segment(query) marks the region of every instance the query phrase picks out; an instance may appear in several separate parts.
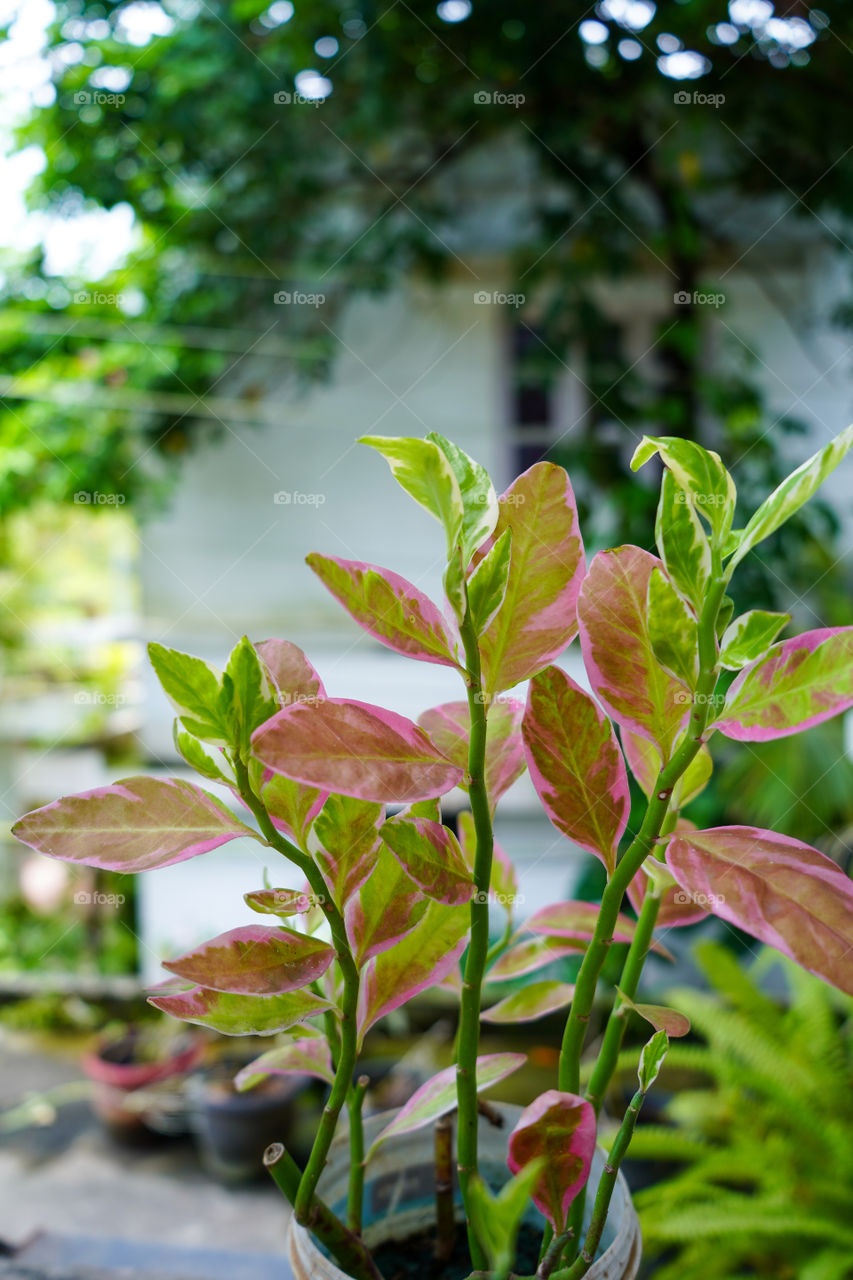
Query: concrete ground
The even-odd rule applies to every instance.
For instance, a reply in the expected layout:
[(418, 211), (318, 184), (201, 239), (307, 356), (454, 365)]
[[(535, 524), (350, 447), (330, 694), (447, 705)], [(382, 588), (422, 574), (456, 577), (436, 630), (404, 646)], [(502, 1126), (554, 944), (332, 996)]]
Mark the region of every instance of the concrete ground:
[[(263, 1182), (231, 1189), (218, 1184), (201, 1169), (189, 1139), (162, 1139), (143, 1149), (119, 1146), (100, 1128), (83, 1093), (56, 1109), (53, 1122), (4, 1132), (3, 1115), (29, 1095), (82, 1079), (76, 1059), (37, 1048), (29, 1041), (0, 1027), (0, 1246), (19, 1246), (41, 1230), (65, 1236), (96, 1237), (243, 1253), (281, 1254), (288, 1209), (274, 1185)], [(50, 1108), (42, 1108), (42, 1119), (51, 1119)]]

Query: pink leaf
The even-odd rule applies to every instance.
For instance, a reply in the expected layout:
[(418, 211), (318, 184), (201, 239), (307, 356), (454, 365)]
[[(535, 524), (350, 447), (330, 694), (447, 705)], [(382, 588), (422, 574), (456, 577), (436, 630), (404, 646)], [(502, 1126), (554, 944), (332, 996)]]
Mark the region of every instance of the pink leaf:
[(596, 696), (616, 722), (653, 741), (666, 759), (691, 710), (691, 695), (686, 686), (662, 669), (654, 656), (647, 626), (647, 592), (653, 569), (661, 566), (657, 558), (632, 545), (597, 553), (582, 586), (578, 607), (581, 645), (586, 669)]
[[(594, 904), (582, 901), (561, 901), (535, 911), (525, 922), (526, 931), (536, 934), (579, 941), (587, 941), (592, 939), (600, 908)], [(620, 913), (617, 918), (617, 925), (613, 933), (613, 941), (618, 943), (631, 942), (636, 928), (635, 922)], [(665, 956), (669, 954), (660, 943), (652, 942), (652, 949)]]
[(672, 1038), (679, 1038), (688, 1034), (690, 1030), (690, 1021), (685, 1015), (673, 1009), (663, 1006), (641, 1003), (636, 1003), (617, 987), (617, 991), (622, 1003), (651, 1025), (657, 1031), (662, 1031)]
[(366, 800), (393, 803), (408, 803), (445, 793), (459, 782), (463, 772), (438, 752), (420, 726), (395, 713), (371, 705), (344, 699), (327, 699), (314, 705), (295, 705), (275, 715), (253, 735), (253, 752), (263, 765), (300, 782)]
[(506, 593), (500, 610), (481, 638), (485, 685), (490, 693), (499, 692), (525, 680), (561, 653), (577, 632), (576, 604), (585, 568), (584, 554), (573, 491), (564, 468), (540, 461), (513, 482), (500, 499), (500, 516), (494, 532), (494, 541), (508, 528), (511, 532), (511, 558)]
[(422, 890), (427, 897), (448, 905), (460, 905), (471, 901), (475, 887), (458, 842), (453, 833), (439, 822), (403, 813), (388, 820), (382, 828), (382, 836), (388, 846), (398, 859), (408, 875)]
[(769, 831), (747, 826), (727, 826), (672, 836), (666, 851), (667, 864), (681, 887), (715, 914), (779, 950), (842, 991), (853, 994), (853, 884), (831, 859), (800, 841)]
[[(418, 1089), (385, 1128), (378, 1134), (368, 1153), (368, 1159), (387, 1138), (396, 1137), (415, 1132), (455, 1109), (457, 1102), (457, 1075), (455, 1065), (439, 1072)], [(526, 1055), (519, 1053), (497, 1053), (478, 1057), (476, 1076), (477, 1092), (483, 1092), (519, 1069), (526, 1062)]]
[(524, 1110), (510, 1137), (508, 1165), (511, 1172), (516, 1173), (538, 1157), (545, 1161), (533, 1194), (534, 1201), (557, 1232), (563, 1230), (570, 1205), (587, 1181), (595, 1146), (596, 1130), (595, 1114), (591, 1104), (574, 1094), (550, 1090), (543, 1094)]
[[(500, 798), (525, 769), (524, 749), (520, 730), (524, 708), (521, 702), (509, 697), (493, 701), (488, 710), (486, 745), (486, 789), (492, 811)], [(419, 717), (418, 722), (427, 732), (437, 749), (455, 764), (467, 771), (470, 733), (470, 717), (467, 702), (455, 701), (430, 709)], [(464, 776), (459, 785), (468, 790)]]
[(202, 854), (236, 838), (246, 836), (259, 840), (258, 834), (237, 820), (218, 799), (191, 783), (176, 779), (163, 780), (139, 776), (74, 796), (64, 797), (24, 816), (13, 827), (13, 835), (41, 853), (62, 860), (128, 873), (167, 866)]
[(277, 888), (254, 891), (244, 894), (244, 900), (251, 909), (261, 914), (268, 914), (285, 918), (309, 913), (317, 904), (316, 896), (308, 892)]
[(618, 843), (626, 827), (631, 804), (625, 765), (610, 722), (591, 697), (558, 668), (551, 665), (531, 680), (522, 730), (530, 775), (551, 823), (566, 836), (601, 859), (609, 874), (615, 867)]
[[(656, 880), (669, 882), (661, 888), (656, 927), (664, 929), (689, 926), (707, 917), (709, 913), (707, 908), (695, 900), (674, 880), (665, 865), (659, 864), (660, 868), (655, 870)], [(648, 877), (642, 867), (627, 888), (627, 897), (639, 917), (648, 887)], [(696, 824), (684, 818), (679, 818), (675, 829), (677, 833), (696, 830)]]
[(371, 875), (347, 904), (345, 914), (347, 933), (360, 966), (376, 955), (394, 945), (414, 929), (427, 910), (427, 899), (406, 873), (397, 859), (384, 844), (380, 849), (376, 865)]
[(289, 705), (295, 702), (312, 700), (325, 697), (324, 687), (318, 674), (301, 649), (288, 641), (272, 639), (256, 643), (254, 647), (267, 669), (279, 695), (281, 705)]
[(403, 577), (389, 570), (366, 563), (335, 558), (312, 553), (306, 561), (327, 588), (367, 632), (396, 652), (439, 665), (457, 666), (457, 642), (444, 616), (433, 602)]
[(208, 1027), (227, 1035), (269, 1035), (285, 1030), (334, 1007), (329, 1001), (309, 991), (293, 991), (283, 994), (265, 996), (227, 993), (201, 987), (196, 987), (187, 992), (149, 997), (149, 1003), (176, 1018)]
[(265, 768), (255, 758), (249, 758), (249, 775), (252, 788), (262, 801), (275, 827), (290, 839), (303, 848), (309, 830), (328, 797), (328, 792), (303, 785)]
[(334, 947), (284, 927), (251, 925), (229, 930), (175, 960), (163, 962), (163, 967), (180, 978), (214, 990), (238, 994), (268, 995), (284, 993), (305, 987), (322, 976), (334, 958)]
[(234, 1085), (240, 1092), (249, 1089), (270, 1075), (279, 1076), (295, 1075), (300, 1076), (314, 1076), (332, 1085), (334, 1076), (329, 1047), (325, 1039), (318, 1035), (293, 1040), (289, 1043), (266, 1052), (241, 1069), (234, 1078)]
[(730, 738), (745, 741), (766, 741), (786, 736), (812, 727), (853, 706), (853, 627), (814, 630), (772, 646), (766, 655), (745, 667), (730, 686), (721, 716), (713, 726)]
[(429, 902), (425, 913), (414, 929), (389, 950), (374, 957), (365, 968), (359, 998), (358, 1023), (361, 1036), (379, 1020), (423, 991), (438, 984), (456, 966), (468, 942), (469, 911), (467, 907), (455, 907)]

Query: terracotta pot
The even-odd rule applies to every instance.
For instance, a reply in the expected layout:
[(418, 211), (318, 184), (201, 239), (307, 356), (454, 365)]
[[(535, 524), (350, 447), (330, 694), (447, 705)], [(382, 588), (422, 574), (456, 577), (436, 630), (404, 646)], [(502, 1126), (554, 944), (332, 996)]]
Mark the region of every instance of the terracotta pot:
[[(371, 1249), (391, 1239), (402, 1240), (430, 1226), (434, 1221), (434, 1140), (431, 1128), (386, 1143), (368, 1165), (364, 1209), (364, 1240)], [(587, 1273), (588, 1280), (634, 1280), (641, 1261), (641, 1240), (639, 1224), (626, 1183), (620, 1173), (612, 1198), (609, 1216), (598, 1257)], [(310, 1234), (291, 1218), (285, 1246), (295, 1280), (350, 1280), (314, 1241)], [(499, 1185), (508, 1178), (506, 1159), (507, 1137), (521, 1113), (521, 1108), (498, 1103), (497, 1107), (506, 1122), (500, 1129), (480, 1117), (480, 1167), (485, 1178)], [(335, 1141), (318, 1189), (322, 1197), (340, 1216), (345, 1216), (349, 1157), (345, 1134)], [(389, 1112), (365, 1120), (366, 1147), (395, 1113)], [(603, 1164), (603, 1155), (599, 1150), (594, 1158), (589, 1187), (587, 1217)], [(541, 1225), (544, 1221), (533, 1206), (528, 1221)], [(462, 1221), (461, 1203), (456, 1216)]]

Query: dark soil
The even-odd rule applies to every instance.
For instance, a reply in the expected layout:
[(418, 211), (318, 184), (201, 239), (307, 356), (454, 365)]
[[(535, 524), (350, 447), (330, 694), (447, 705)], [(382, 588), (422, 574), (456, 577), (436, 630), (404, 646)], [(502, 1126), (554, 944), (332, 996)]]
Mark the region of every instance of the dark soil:
[[(374, 1252), (374, 1259), (385, 1280), (466, 1280), (472, 1270), (464, 1227), (458, 1225), (453, 1256), (448, 1263), (438, 1263), (434, 1257), (435, 1238), (433, 1231), (426, 1231), (400, 1242), (390, 1241), (378, 1247)], [(541, 1243), (541, 1230), (523, 1224), (519, 1235), (515, 1268), (518, 1273), (530, 1275), (536, 1271)]]

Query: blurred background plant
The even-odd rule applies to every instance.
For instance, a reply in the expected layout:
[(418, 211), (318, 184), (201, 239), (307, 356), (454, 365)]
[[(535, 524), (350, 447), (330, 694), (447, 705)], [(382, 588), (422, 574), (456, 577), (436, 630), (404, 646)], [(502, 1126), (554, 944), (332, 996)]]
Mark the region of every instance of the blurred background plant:
[[(853, 1265), (853, 1001), (768, 949), (747, 968), (721, 943), (701, 943), (694, 954), (711, 989), (705, 994), (677, 987), (666, 998), (690, 1018), (696, 1040), (673, 1045), (660, 1083), (675, 1090), (655, 1123), (640, 1124), (630, 1153), (645, 1186), (634, 1195), (642, 1226), (647, 1275), (664, 1280), (850, 1280)], [(621, 1058), (626, 1077), (638, 1054), (631, 1051)]]

